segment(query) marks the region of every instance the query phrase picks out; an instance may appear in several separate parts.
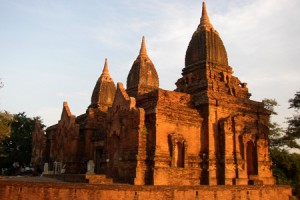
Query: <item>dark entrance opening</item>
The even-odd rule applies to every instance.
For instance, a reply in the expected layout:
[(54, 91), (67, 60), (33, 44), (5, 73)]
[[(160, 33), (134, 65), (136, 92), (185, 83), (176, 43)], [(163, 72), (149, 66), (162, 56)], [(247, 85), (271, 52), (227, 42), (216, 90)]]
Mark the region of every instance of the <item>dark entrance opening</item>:
[(103, 152), (103, 148), (97, 148), (96, 151), (96, 156), (95, 154), (96, 158), (95, 169), (95, 173), (98, 174), (104, 173), (104, 163)]
[(177, 160), (176, 164), (178, 168), (184, 168), (184, 143), (178, 142), (177, 145)]
[(251, 175), (256, 175), (258, 174), (257, 163), (257, 154), (256, 149), (252, 141), (249, 141), (247, 144), (247, 172), (248, 176)]

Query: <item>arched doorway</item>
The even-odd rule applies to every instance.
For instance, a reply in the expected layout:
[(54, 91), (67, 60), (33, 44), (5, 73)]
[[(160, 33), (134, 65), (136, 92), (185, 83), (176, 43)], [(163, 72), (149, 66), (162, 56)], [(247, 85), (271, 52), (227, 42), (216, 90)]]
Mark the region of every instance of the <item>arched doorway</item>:
[(247, 144), (247, 173), (248, 177), (250, 175), (257, 175), (257, 152), (253, 142), (251, 141), (250, 140)]

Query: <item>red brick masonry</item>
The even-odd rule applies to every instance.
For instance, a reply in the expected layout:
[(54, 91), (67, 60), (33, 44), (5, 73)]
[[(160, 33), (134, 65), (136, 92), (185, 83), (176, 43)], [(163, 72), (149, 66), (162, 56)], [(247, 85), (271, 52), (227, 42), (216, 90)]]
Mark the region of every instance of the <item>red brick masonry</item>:
[(17, 199), (28, 200), (52, 200), (56, 199), (96, 200), (115, 200), (130, 200), (135, 199), (158, 200), (162, 199), (166, 200), (173, 199), (177, 200), (202, 199), (207, 199), (211, 200), (215, 199), (230, 200), (236, 199), (259, 200), (289, 200), (292, 192), (290, 187), (286, 186), (267, 185), (239, 186), (145, 186), (123, 185), (97, 185), (81, 183), (47, 182), (31, 182), (8, 180), (0, 180), (0, 200), (13, 200)]

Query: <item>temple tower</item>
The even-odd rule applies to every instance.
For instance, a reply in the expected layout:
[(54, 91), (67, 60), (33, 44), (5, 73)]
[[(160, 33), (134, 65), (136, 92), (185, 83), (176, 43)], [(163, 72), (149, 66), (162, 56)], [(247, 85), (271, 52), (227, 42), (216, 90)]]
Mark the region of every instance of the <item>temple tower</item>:
[(147, 54), (145, 38), (143, 36), (140, 52), (138, 56), (134, 62), (130, 71), (127, 78), (127, 92), (129, 96), (136, 97), (143, 94), (150, 92), (156, 89), (158, 89), (159, 85), (159, 80), (158, 75), (154, 66)]
[(106, 111), (109, 106), (113, 104), (114, 96), (116, 91), (116, 87), (113, 80), (110, 75), (108, 68), (108, 62), (106, 58), (103, 70), (101, 75), (98, 79), (94, 88), (91, 99), (91, 105), (88, 107), (94, 108), (98, 108), (103, 111)]
[[(203, 123), (201, 133), (201, 156), (203, 161), (202, 166), (204, 166), (202, 171), (201, 184), (217, 185), (222, 184), (230, 185), (235, 184), (248, 184), (261, 181), (267, 184), (274, 184), (270, 167), (271, 162), (267, 153), (268, 149), (266, 136), (268, 129), (269, 112), (263, 108), (262, 103), (253, 101), (249, 99), (251, 95), (248, 91), (247, 84), (240, 81), (237, 77), (233, 76), (233, 70), (228, 64), (228, 60), (226, 50), (219, 35), (210, 22), (206, 9), (205, 3), (202, 4), (202, 15), (198, 26), (191, 39), (186, 52), (185, 62), (185, 66), (182, 71), (182, 77), (176, 83), (176, 91), (191, 94), (193, 97), (193, 103), (198, 110), (203, 119)], [(257, 152), (265, 152), (260, 154)]]
[(112, 105), (114, 100), (116, 91), (116, 87), (113, 80), (110, 75), (108, 67), (108, 61), (106, 58), (105, 61), (102, 73), (98, 79), (94, 88), (91, 99), (91, 103), (87, 110), (86, 114), (86, 118), (84, 121), (84, 126), (81, 130), (85, 138), (85, 145), (84, 143), (85, 151), (84, 156), (86, 160), (94, 160), (96, 173), (103, 173), (105, 165), (103, 158), (105, 155), (103, 140), (106, 136), (106, 124), (107, 112), (108, 108)]

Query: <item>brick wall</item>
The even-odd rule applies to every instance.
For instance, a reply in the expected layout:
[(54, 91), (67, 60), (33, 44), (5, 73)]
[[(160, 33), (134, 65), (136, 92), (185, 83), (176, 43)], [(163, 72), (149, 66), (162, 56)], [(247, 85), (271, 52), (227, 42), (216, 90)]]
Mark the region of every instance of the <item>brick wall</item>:
[(287, 186), (261, 185), (263, 186), (144, 186), (122, 185), (94, 185), (90, 184), (58, 183), (25, 182), (12, 181), (6, 181), (2, 180), (0, 183), (0, 199), (11, 200), (19, 199), (26, 200), (46, 200), (61, 199), (92, 200), (96, 199), (107, 200), (122, 200), (124, 199), (129, 200), (136, 199), (158, 200), (162, 199), (166, 200), (173, 199), (177, 200), (202, 199), (214, 199), (231, 200), (235, 199), (268, 200), (288, 200), (291, 195), (291, 188)]

